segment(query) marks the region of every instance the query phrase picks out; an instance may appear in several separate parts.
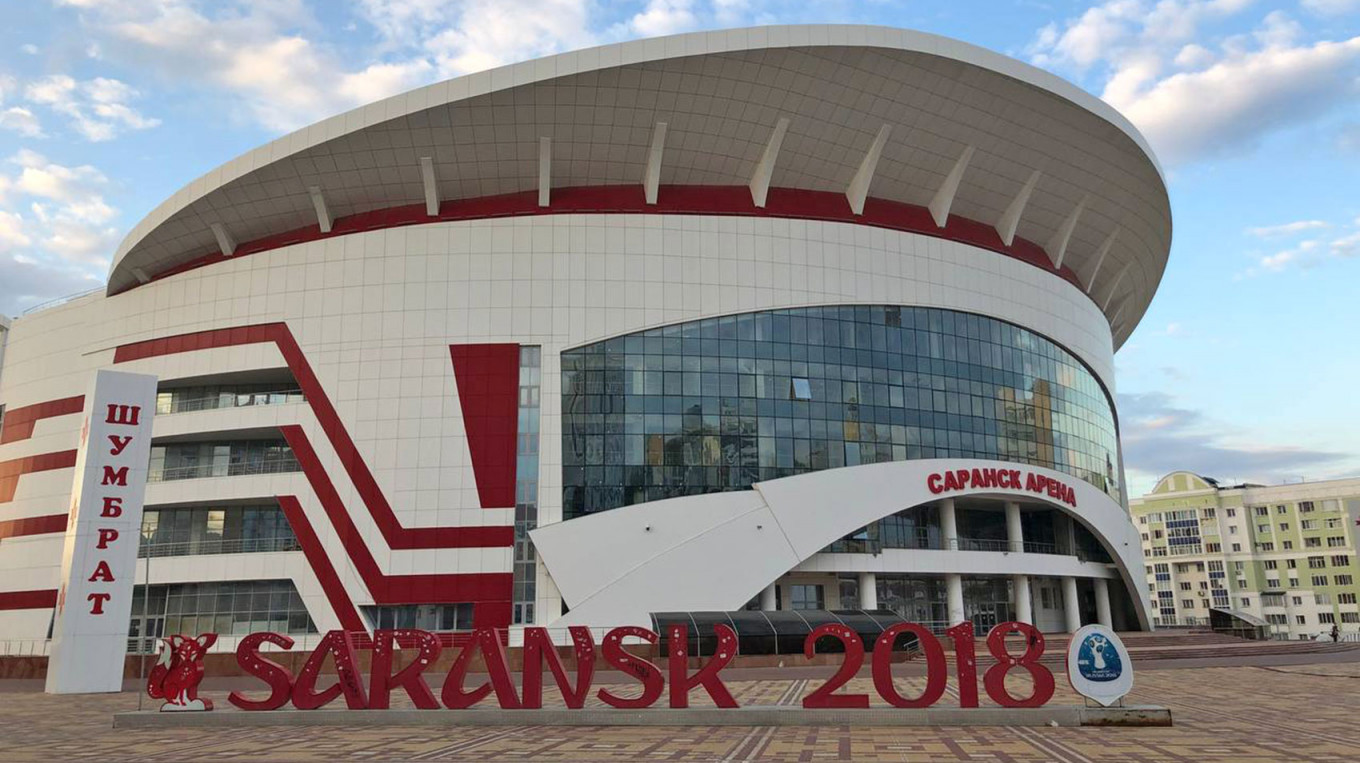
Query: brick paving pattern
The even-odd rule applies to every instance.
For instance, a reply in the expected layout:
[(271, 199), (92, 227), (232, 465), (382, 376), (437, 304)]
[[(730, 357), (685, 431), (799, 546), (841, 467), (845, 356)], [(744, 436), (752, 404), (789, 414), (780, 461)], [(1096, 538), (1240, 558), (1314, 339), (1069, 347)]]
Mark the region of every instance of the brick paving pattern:
[[(1176, 725), (1171, 729), (973, 728), (730, 727), (668, 728), (270, 728), (208, 730), (113, 730), (111, 714), (136, 708), (137, 698), (131, 694), (55, 698), (33, 690), (0, 691), (0, 736), (5, 744), (4, 760), (222, 760), (283, 761), (422, 760), (457, 761), (732, 761), (756, 759), (786, 761), (1135, 761), (1358, 761), (1360, 756), (1357, 710), (1360, 706), (1360, 666), (1351, 664), (1272, 667), (1223, 667), (1140, 671), (1130, 702), (1169, 705)], [(741, 704), (797, 704), (821, 679), (729, 680), (730, 687)], [(1053, 703), (1074, 703), (1078, 700), (1060, 676)], [(856, 678), (845, 690), (868, 693), (880, 705), (869, 678)], [(908, 677), (898, 680), (903, 694), (918, 692), (924, 679)], [(226, 708), (225, 693), (208, 682), (204, 692)], [(545, 688), (545, 705), (559, 699), (551, 685)], [(692, 694), (692, 705), (708, 704), (705, 693)], [(1023, 678), (1011, 682), (1016, 693), (1025, 691)], [(942, 705), (957, 702), (952, 686)]]

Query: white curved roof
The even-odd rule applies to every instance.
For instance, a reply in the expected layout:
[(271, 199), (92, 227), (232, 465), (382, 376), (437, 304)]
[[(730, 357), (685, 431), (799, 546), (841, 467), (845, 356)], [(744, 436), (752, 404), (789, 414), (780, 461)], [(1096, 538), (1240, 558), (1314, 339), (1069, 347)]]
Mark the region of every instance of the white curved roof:
[(220, 250), (213, 225), (239, 243), (318, 225), (310, 187), (320, 188), (330, 218), (425, 202), (420, 157), (432, 157), (440, 198), (447, 201), (535, 190), (539, 182), (539, 138), (552, 138), (552, 184), (555, 188), (639, 183), (646, 172), (654, 125), (667, 122), (661, 185), (748, 185), (778, 120), (790, 120), (770, 180), (771, 187), (845, 192), (884, 124), (892, 127), (872, 177), (868, 196), (922, 206), (930, 204), (966, 146), (975, 149), (953, 196), (951, 214), (998, 226), (1036, 170), (1041, 173), (1014, 229), (1017, 236), (1046, 246), (1052, 259), (1058, 250), (1111, 320), (1117, 348), (1146, 311), (1164, 270), (1171, 237), (1171, 213), (1162, 172), (1143, 137), (1122, 115), (1092, 95), (1047, 72), (970, 44), (919, 32), (881, 27), (818, 25), (736, 29), (626, 42), (533, 60), (434, 84), (340, 114), (253, 150), (206, 174), (171, 196), (131, 230), (114, 255), (108, 290), (111, 295)]

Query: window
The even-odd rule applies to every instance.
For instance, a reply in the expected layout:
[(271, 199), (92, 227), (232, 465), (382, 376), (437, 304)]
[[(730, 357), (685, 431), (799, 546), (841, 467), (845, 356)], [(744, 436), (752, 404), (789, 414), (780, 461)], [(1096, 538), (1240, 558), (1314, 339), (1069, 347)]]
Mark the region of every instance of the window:
[(1251, 601), (1250, 597), (1240, 597), (1241, 606), (1246, 607), (1251, 607)]
[(1233, 543), (1231, 546), (1233, 552), (1241, 552), (1242, 548), (1240, 543)]
[(1237, 578), (1236, 582), (1238, 588), (1247, 588), (1247, 582), (1245, 578)]
[(1327, 605), (1331, 604), (1331, 596), (1329, 593), (1321, 592), (1317, 592), (1315, 595), (1315, 603), (1319, 605)]
[(1360, 623), (1360, 613), (1352, 612), (1343, 612), (1341, 615), (1341, 622), (1351, 624)]
[(1279, 527), (1280, 531), (1285, 532), (1289, 530), (1289, 523), (1279, 523)]
[(1331, 558), (1331, 565), (1335, 567), (1344, 567), (1350, 565), (1350, 557), (1347, 555), (1333, 555)]
[(1302, 597), (1298, 596), (1291, 596), (1292, 603), (1296, 606), (1302, 606), (1303, 602)]
[(1304, 544), (1306, 548), (1322, 547), (1321, 538), (1315, 537), (1304, 538)]
[(1267, 623), (1279, 625), (1288, 625), (1288, 617), (1284, 614), (1266, 614)]
[(1273, 588), (1280, 588), (1280, 579), (1267, 579), (1267, 586)]
[(1193, 609), (1195, 606), (1195, 601), (1192, 599), (1182, 599), (1182, 607), (1186, 609)]
[(1241, 561), (1234, 561), (1234, 567), (1235, 571), (1243, 571), (1245, 567), (1245, 563)]
[(791, 399), (808, 401), (812, 400), (812, 393), (809, 379), (801, 377), (792, 377)]
[(1275, 551), (1273, 542), (1264, 542), (1259, 544), (1260, 550), (1264, 552), (1271, 552)]
[(1293, 558), (1287, 560), (1287, 569), (1297, 569), (1297, 559), (1291, 559)]
[(1238, 525), (1230, 525), (1228, 529), (1229, 529), (1229, 534), (1238, 534), (1239, 530)]
[(1180, 589), (1183, 591), (1188, 591), (1192, 590), (1192, 584), (1189, 582), (1180, 582)]
[(233, 506), (225, 505), (149, 508), (144, 511), (138, 557), (156, 557), (296, 551), (301, 548), (284, 513), (278, 506), (265, 504), (256, 506)]
[(1227, 508), (1226, 511), (1226, 516), (1230, 518), (1236, 517), (1238, 511), (1234, 508)]
[(1332, 624), (1336, 623), (1334, 614), (1330, 612), (1317, 612), (1319, 623), (1322, 624)]
[(1216, 510), (1213, 508), (1207, 508), (1202, 510), (1202, 515), (1204, 519), (1212, 519), (1216, 518)]
[[(1139, 516), (1139, 523), (1143, 525), (1148, 525), (1148, 520), (1147, 516)], [(1146, 533), (1143, 537), (1146, 538)]]
[(1272, 607), (1283, 607), (1285, 603), (1283, 594), (1262, 594), (1262, 602), (1263, 606)]
[(1254, 508), (1255, 516), (1261, 517), (1268, 516), (1269, 511), (1268, 507), (1263, 506), (1259, 506)]
[(1284, 540), (1282, 546), (1283, 550), (1291, 550), (1295, 547), (1292, 540)]
[(1268, 570), (1273, 570), (1277, 569), (1278, 565), (1277, 560), (1266, 560), (1264, 563), (1264, 568)]
[(393, 606), (362, 606), (361, 610), (374, 628), (390, 629), (397, 628), (408, 629), (412, 628), (434, 632), (472, 631), (473, 627), (473, 603), (461, 604), (424, 604)]
[(1324, 525), (1326, 529), (1336, 529), (1341, 527), (1341, 519), (1337, 517), (1325, 518)]
[(1327, 547), (1344, 547), (1346, 544), (1346, 538), (1343, 536), (1329, 536), (1327, 539)]
[(1314, 503), (1311, 501), (1302, 501), (1298, 503), (1299, 513), (1309, 513), (1314, 511)]
[(1145, 543), (1149, 542), (1149, 537), (1148, 533), (1142, 533), (1141, 536), (1141, 540)]
[(1349, 586), (1354, 584), (1353, 576), (1349, 574), (1339, 575), (1334, 576), (1334, 581), (1336, 586)]
[(1308, 565), (1309, 569), (1321, 569), (1325, 567), (1325, 559), (1321, 556), (1310, 556), (1308, 559)]
[(817, 585), (796, 584), (790, 586), (791, 592), (791, 608), (795, 610), (819, 610), (824, 609), (823, 586)]
[(1281, 505), (1277, 505), (1276, 509), (1278, 514), (1286, 514), (1288, 510), (1287, 506)]
[(1301, 625), (1306, 625), (1306, 615), (1295, 615), (1296, 624)]
[(1268, 524), (1258, 524), (1258, 534), (1269, 534), (1271, 531), (1271, 526)]
[(1311, 585), (1314, 587), (1321, 587), (1327, 585), (1327, 577), (1324, 575), (1314, 575), (1311, 579)]
[[(136, 588), (132, 596), (130, 637), (214, 632), (222, 636), (247, 634), (262, 631), (296, 634), (315, 633), (316, 629), (298, 592), (290, 580), (257, 580), (204, 583), (189, 583), (151, 586), (149, 602), (144, 605), (142, 585)], [(146, 627), (142, 627), (143, 606), (147, 606)]]
[(1338, 593), (1337, 599), (1339, 604), (1357, 604), (1357, 594), (1352, 592), (1353, 593)]
[(539, 460), (541, 385), (541, 346), (522, 345), (519, 350), (519, 387), (516, 448), (514, 540), (512, 591), (512, 623), (517, 624), (532, 624), (535, 620), (536, 578), (536, 552), (527, 534), (537, 527), (539, 492)]
[(1317, 529), (1317, 519), (1305, 519), (1300, 522), (1301, 530), (1307, 531)]
[(1207, 553), (1221, 553), (1221, 544), (1216, 542), (1209, 542), (1205, 544), (1205, 548)]

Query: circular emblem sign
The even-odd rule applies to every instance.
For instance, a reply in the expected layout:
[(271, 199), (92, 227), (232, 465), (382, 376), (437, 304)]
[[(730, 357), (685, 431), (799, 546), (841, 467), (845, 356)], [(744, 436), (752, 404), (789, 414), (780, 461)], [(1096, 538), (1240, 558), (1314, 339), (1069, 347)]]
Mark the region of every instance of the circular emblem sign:
[(1068, 678), (1075, 691), (1106, 706), (1114, 704), (1131, 690), (1133, 683), (1133, 671), (1128, 652), (1117, 635), (1108, 627), (1092, 624), (1079, 629), (1072, 637), (1068, 647), (1067, 662)]

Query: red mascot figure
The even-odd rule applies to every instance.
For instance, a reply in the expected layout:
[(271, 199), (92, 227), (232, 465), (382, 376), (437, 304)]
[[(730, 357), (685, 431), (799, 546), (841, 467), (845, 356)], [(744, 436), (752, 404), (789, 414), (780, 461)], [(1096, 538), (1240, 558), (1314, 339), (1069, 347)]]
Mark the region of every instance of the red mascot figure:
[(147, 692), (150, 697), (165, 700), (160, 711), (205, 711), (214, 709), (211, 700), (198, 698), (197, 688), (204, 675), (203, 657), (217, 639), (216, 633), (208, 633), (193, 639), (183, 635), (175, 635), (162, 639), (160, 655), (148, 677)]

